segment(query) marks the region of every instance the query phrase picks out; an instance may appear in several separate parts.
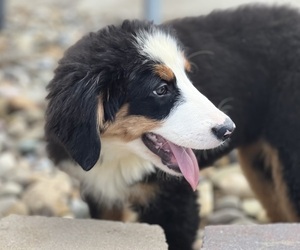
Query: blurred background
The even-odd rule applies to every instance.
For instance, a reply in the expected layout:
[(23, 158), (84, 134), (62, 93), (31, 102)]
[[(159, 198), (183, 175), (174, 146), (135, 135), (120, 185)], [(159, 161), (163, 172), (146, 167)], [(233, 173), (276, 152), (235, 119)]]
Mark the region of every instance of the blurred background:
[[(0, 33), (0, 218), (13, 213), (27, 215), (61, 216), (71, 218), (88, 218), (88, 212), (87, 206), (80, 198), (77, 183), (73, 181), (66, 175), (55, 168), (46, 155), (43, 134), (46, 86), (51, 79), (58, 60), (62, 57), (63, 51), (88, 32), (97, 30), (108, 24), (118, 23), (122, 20), (136, 18), (144, 19), (147, 15), (146, 0), (46, 0), (42, 1), (34, 0), (27, 1), (21, 0), (0, 0), (4, 5), (4, 25)], [(199, 188), (201, 195), (199, 202), (201, 203), (202, 227), (207, 224), (242, 224), (263, 223), (267, 221), (264, 211), (254, 197), (238, 165), (235, 161), (235, 152), (229, 157), (224, 158), (216, 163), (216, 168), (210, 168), (201, 172), (201, 182)], [(183, 1), (167, 0), (157, 1), (153, 12), (158, 22), (180, 17), (205, 14), (215, 9), (222, 9), (252, 2), (244, 0), (187, 0)], [(288, 3), (296, 7), (300, 7), (300, 0), (280, 1), (264, 0), (259, 3), (276, 4)]]

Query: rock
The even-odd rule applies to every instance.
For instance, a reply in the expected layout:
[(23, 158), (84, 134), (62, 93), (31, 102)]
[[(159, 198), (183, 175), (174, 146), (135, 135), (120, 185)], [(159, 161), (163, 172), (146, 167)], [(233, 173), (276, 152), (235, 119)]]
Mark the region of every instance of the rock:
[(16, 160), (15, 156), (10, 152), (3, 152), (1, 153), (0, 154), (0, 177), (3, 176), (9, 172), (11, 172), (15, 167), (17, 163)]
[(231, 208), (227, 208), (225, 209), (224, 209), (216, 211), (212, 214), (207, 217), (207, 222), (209, 225), (213, 225), (228, 224), (235, 220), (240, 219), (245, 217), (245, 215), (239, 210)]
[(203, 241), (204, 231), (205, 230), (201, 229), (199, 230), (198, 230), (195, 242), (193, 244), (192, 249), (193, 249), (197, 250), (201, 248)]
[(6, 212), (12, 205), (18, 201), (19, 200), (15, 197), (11, 197), (11, 196), (9, 197), (2, 197), (0, 200), (0, 214), (2, 214)]
[(238, 158), (237, 156), (237, 152), (238, 151), (234, 150), (233, 151), (217, 160), (214, 164), (214, 166), (219, 167), (226, 167), (232, 164), (237, 162), (238, 161), (237, 158)]
[(270, 223), (270, 220), (267, 215), (265, 210), (264, 209), (260, 211), (257, 215), (257, 217), (256, 217), (259, 223)]
[(12, 205), (4, 216), (7, 216), (12, 214), (23, 215), (28, 215), (29, 213), (27, 206), (22, 201), (18, 200), (17, 202)]
[(239, 198), (239, 197), (231, 195), (227, 195), (227, 196), (222, 197), (217, 200), (215, 206), (215, 210), (218, 210), (226, 208), (231, 208), (240, 209), (241, 207), (241, 202)]
[(39, 109), (38, 108), (35, 102), (27, 97), (27, 96), (20, 94), (22, 95), (15, 96), (11, 98), (10, 97), (9, 104), (9, 109), (13, 111), (24, 110), (28, 112), (37, 112), (35, 111)]
[(255, 199), (245, 199), (242, 203), (242, 208), (245, 213), (249, 216), (256, 218), (257, 218), (260, 212), (264, 210), (263, 209), (260, 203)]
[(229, 224), (236, 225), (253, 225), (258, 223), (254, 220), (250, 218), (244, 217), (243, 218), (239, 218), (235, 220), (234, 220)]
[(276, 223), (278, 224), (262, 225), (237, 225), (215, 226), (209, 226), (205, 228), (203, 244), (201, 250), (234, 250), (238, 249), (247, 250), (300, 250), (300, 238), (299, 234), (300, 228), (300, 224), (295, 223), (293, 224), (283, 223), (285, 224)]
[(224, 156), (216, 161), (214, 164), (214, 166), (219, 167), (227, 166), (231, 163), (230, 160), (229, 156), (227, 155), (225, 156)]
[[(38, 129), (36, 130), (43, 129), (44, 127), (44, 119), (45, 113), (44, 109), (40, 108), (38, 108), (33, 112), (27, 112), (26, 115), (26, 122), (30, 124), (35, 123), (39, 123), (35, 125), (32, 129)], [(44, 96), (43, 94), (42, 96)], [(35, 136), (34, 138), (36, 138)]]
[[(9, 106), (10, 99), (18, 95), (20, 95), (21, 91), (20, 87), (10, 83), (12, 82), (10, 81), (5, 79), (6, 77), (4, 76), (9, 75), (10, 77), (10, 73), (9, 73), (4, 70), (0, 73), (0, 79), (2, 79), (2, 83), (0, 87), (0, 96), (2, 97), (1, 100), (5, 100), (5, 102), (1, 102), (1, 104), (4, 104), (5, 108), (8, 104)], [(10, 78), (9, 76), (8, 78)]]
[(17, 197), (10, 196), (6, 197), (2, 197), (0, 200), (0, 218), (4, 217), (10, 214), (15, 214), (26, 215), (28, 214), (28, 210), (25, 204), (16, 198)]
[(251, 190), (249, 185), (240, 168), (238, 164), (235, 164), (231, 165), (226, 168), (222, 168), (215, 172), (215, 174), (211, 176), (212, 181), (216, 187), (218, 187), (224, 194), (231, 195), (235, 195), (242, 198), (254, 197), (253, 193)]
[(71, 189), (71, 182), (68, 176), (61, 172), (57, 172), (54, 178), (42, 179), (33, 184), (24, 192), (23, 196), (23, 200), (29, 209), (30, 213), (34, 215), (57, 216), (63, 216), (70, 213), (70, 209), (68, 205), (68, 200), (70, 199)]
[(31, 166), (30, 165), (28, 161), (23, 158), (19, 161), (18, 162), (18, 166), (17, 171), (14, 171), (13, 174), (5, 175), (5, 177), (4, 179), (8, 182), (15, 182), (24, 187), (28, 186), (30, 184), (35, 181), (35, 178), (36, 174), (32, 172)]
[(125, 250), (167, 250), (168, 248), (163, 230), (157, 225), (152, 225), (141, 223), (129, 223), (95, 220), (88, 220), (56, 218), (47, 218), (39, 216), (18, 216), (14, 215), (0, 220), (0, 249), (37, 249), (50, 250), (57, 249), (61, 250), (78, 249)]
[(0, 197), (7, 196), (19, 196), (21, 194), (22, 190), (22, 186), (17, 183), (13, 182), (8, 182), (3, 185), (0, 190)]
[(213, 209), (214, 198), (213, 191), (212, 183), (211, 182), (207, 180), (202, 180), (204, 181), (200, 181), (200, 183), (197, 189), (199, 193), (198, 203), (200, 204), (200, 215), (201, 217), (205, 217), (212, 213)]
[(19, 142), (18, 147), (18, 151), (19, 149), (20, 153), (24, 154), (28, 154), (33, 153), (37, 150), (38, 145), (38, 141), (35, 139), (23, 139)]
[[(4, 125), (1, 121), (1, 119), (0, 120), (0, 154), (5, 151), (9, 151), (13, 148), (12, 144), (13, 144), (9, 137), (8, 136), (6, 132), (6, 129)], [(1, 114), (0, 116), (1, 117)]]
[(208, 178), (210, 181), (216, 173), (217, 172), (217, 168), (213, 166), (212, 167), (208, 167), (202, 170), (200, 168), (200, 173), (202, 174), (199, 176), (205, 178), (203, 179)]
[(28, 32), (29, 33), (24, 32), (26, 33), (22, 33), (22, 34), (16, 42), (17, 47), (19, 51), (26, 54), (31, 52), (34, 51), (34, 47), (35, 41), (34, 43), (35, 36), (32, 36), (32, 34)]
[[(36, 161), (34, 165), (35, 165), (35, 169), (41, 171), (43, 171), (45, 173), (51, 173), (53, 170), (53, 165), (52, 161), (47, 158), (43, 157), (45, 158), (41, 158)], [(69, 180), (69, 175), (68, 178)]]
[(4, 98), (1, 98), (1, 87), (0, 90), (0, 117), (3, 117), (7, 115), (7, 112), (8, 100)]
[(25, 135), (27, 131), (27, 125), (23, 113), (17, 112), (10, 116), (10, 119), (8, 124), (7, 129), (8, 134), (14, 138), (19, 138)]
[(88, 205), (83, 201), (80, 199), (73, 199), (70, 204), (72, 213), (74, 214), (75, 218), (88, 218), (90, 217)]

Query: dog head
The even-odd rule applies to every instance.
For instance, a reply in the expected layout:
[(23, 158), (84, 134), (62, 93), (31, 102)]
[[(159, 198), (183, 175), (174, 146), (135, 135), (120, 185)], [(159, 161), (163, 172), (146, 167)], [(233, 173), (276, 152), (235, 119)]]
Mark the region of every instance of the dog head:
[[(80, 40), (68, 50), (60, 61), (53, 78), (48, 87), (49, 93), (47, 98), (49, 102), (46, 114), (46, 134), (50, 147), (61, 145), (69, 156), (73, 159), (85, 170), (91, 169), (99, 159), (102, 143), (112, 140), (116, 140), (141, 158), (150, 161), (157, 167), (168, 173), (175, 175), (183, 175), (190, 183), (194, 187), (198, 181), (198, 166), (196, 158), (191, 149), (207, 149), (217, 147), (230, 135), (234, 128), (233, 122), (194, 87), (187, 76), (190, 66), (182, 48), (171, 31), (148, 22), (130, 21), (125, 21), (120, 27), (110, 26), (95, 33), (91, 33)], [(54, 160), (58, 160), (58, 156), (51, 155)]]

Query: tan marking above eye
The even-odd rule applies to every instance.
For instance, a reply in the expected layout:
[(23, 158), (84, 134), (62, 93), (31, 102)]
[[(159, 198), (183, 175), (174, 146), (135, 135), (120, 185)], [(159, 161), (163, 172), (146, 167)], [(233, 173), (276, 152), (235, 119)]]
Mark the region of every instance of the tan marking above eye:
[(172, 70), (167, 66), (163, 64), (158, 64), (154, 65), (154, 73), (156, 74), (162, 79), (168, 82), (173, 81), (175, 78), (175, 76)]
[(124, 105), (119, 111), (116, 116), (115, 120), (111, 123), (106, 124), (104, 131), (101, 136), (104, 138), (111, 137), (117, 137), (122, 139), (125, 141), (131, 141), (140, 137), (143, 133), (148, 132), (160, 126), (160, 122), (156, 120), (150, 119), (143, 116), (128, 115), (128, 105)]

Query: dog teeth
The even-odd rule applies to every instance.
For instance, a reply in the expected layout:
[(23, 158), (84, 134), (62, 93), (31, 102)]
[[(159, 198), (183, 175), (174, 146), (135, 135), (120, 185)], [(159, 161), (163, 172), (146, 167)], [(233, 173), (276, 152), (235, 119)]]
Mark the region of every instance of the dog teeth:
[(157, 136), (155, 134), (151, 133), (148, 134), (149, 139), (154, 140), (152, 141), (157, 141)]

